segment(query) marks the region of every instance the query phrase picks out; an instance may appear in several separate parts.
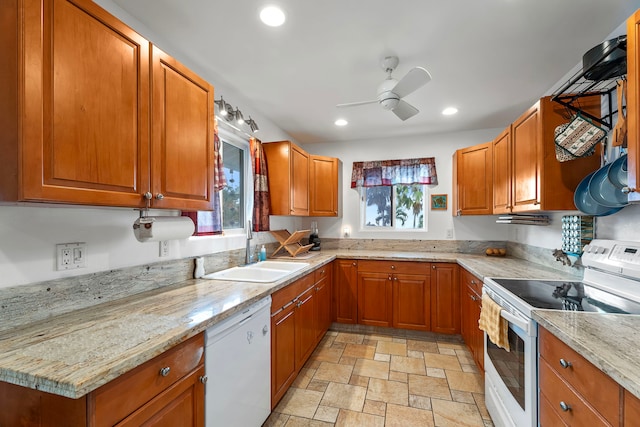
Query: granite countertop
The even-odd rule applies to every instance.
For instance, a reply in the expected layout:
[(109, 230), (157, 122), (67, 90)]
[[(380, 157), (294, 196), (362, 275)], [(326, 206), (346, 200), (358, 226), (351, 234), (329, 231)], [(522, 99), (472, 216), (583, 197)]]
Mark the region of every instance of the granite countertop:
[[(359, 250), (324, 250), (313, 258), (302, 260), (310, 265), (279, 282), (255, 283), (194, 279), (159, 289), (138, 294), (89, 308), (75, 311), (0, 333), (0, 380), (72, 398), (79, 398), (202, 331), (278, 290), (319, 267), (337, 258), (354, 259), (413, 260), (428, 262), (456, 262), (478, 277), (513, 277), (566, 278), (566, 273), (516, 258), (434, 252), (407, 252)], [(629, 348), (632, 334), (621, 334), (617, 349)], [(621, 371), (618, 379), (622, 384), (627, 371)], [(639, 396), (637, 387), (628, 390)], [(611, 344), (608, 351), (613, 352), (615, 347)], [(630, 374), (627, 378), (637, 378)]]
[(640, 316), (624, 314), (608, 314), (577, 312), (573, 311), (534, 310), (533, 317), (538, 323), (556, 336), (563, 342), (576, 351), (634, 395), (640, 399), (640, 347), (638, 343), (640, 339)]

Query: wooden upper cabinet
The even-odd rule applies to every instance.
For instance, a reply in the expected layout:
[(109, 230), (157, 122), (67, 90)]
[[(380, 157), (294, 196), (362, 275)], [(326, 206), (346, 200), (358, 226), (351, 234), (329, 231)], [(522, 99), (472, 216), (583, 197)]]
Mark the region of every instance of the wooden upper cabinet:
[(142, 194), (148, 190), (149, 115), (149, 42), (89, 0), (49, 0), (21, 2), (8, 0), (2, 11), (8, 13), (2, 23), (12, 27), (3, 29), (0, 44), (13, 52), (4, 55), (0, 83), (3, 95), (0, 101), (0, 115), (9, 132), (0, 142), (3, 153), (3, 170), (0, 174), (0, 200), (40, 201), (119, 206), (145, 206)]
[(512, 204), (511, 199), (511, 172), (512, 168), (511, 159), (511, 128), (509, 127), (502, 132), (492, 141), (493, 149), (493, 214), (510, 213)]
[(627, 89), (627, 121), (628, 171), (628, 187), (633, 190), (629, 193), (629, 202), (640, 202), (640, 10), (638, 10), (627, 20), (627, 78), (628, 82)]
[(492, 143), (488, 142), (456, 151), (455, 155), (454, 192), (455, 190), (453, 215), (492, 214), (493, 204), (492, 200), (493, 194), (492, 154), (493, 148)]
[(338, 215), (338, 158), (314, 155), (310, 155), (310, 207), (309, 216), (325, 216), (329, 217)]
[[(544, 97), (512, 123), (510, 128), (511, 170), (510, 177), (511, 187), (510, 191), (511, 209), (505, 208), (494, 213), (547, 211), (558, 210), (576, 210), (573, 200), (574, 191), (582, 179), (600, 166), (599, 145), (594, 155), (566, 162), (558, 162), (555, 155), (555, 130), (557, 126), (570, 121), (566, 108), (555, 102), (549, 97)], [(582, 109), (596, 116), (600, 116), (601, 104), (600, 95), (581, 98), (580, 104)]]
[(152, 80), (153, 84), (152, 99), (152, 149), (151, 153), (152, 173), (151, 177), (152, 197), (151, 205), (158, 208), (172, 208), (186, 210), (211, 210), (213, 205), (213, 143), (214, 91), (212, 86), (173, 58), (154, 46), (152, 52)]
[(270, 190), (271, 210), (271, 215), (309, 216), (309, 155), (299, 147), (289, 141), (278, 141), (263, 144), (267, 161), (268, 177)]

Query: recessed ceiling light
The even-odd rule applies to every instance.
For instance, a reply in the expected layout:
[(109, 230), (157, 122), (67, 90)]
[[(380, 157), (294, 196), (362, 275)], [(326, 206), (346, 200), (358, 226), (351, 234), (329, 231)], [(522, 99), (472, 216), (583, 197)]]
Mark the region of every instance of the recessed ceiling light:
[(442, 112), (443, 115), (453, 115), (457, 113), (458, 111), (458, 109), (454, 107), (446, 107)]
[(260, 18), (264, 24), (269, 26), (276, 27), (280, 26), (284, 23), (286, 18), (284, 12), (279, 8), (275, 6), (265, 6), (260, 12)]
[(337, 126), (346, 126), (348, 123), (348, 121), (344, 119), (338, 119), (333, 123)]

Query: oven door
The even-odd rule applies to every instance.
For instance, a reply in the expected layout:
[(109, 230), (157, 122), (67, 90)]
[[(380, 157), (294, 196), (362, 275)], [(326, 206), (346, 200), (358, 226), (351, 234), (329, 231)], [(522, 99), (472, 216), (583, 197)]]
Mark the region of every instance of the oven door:
[(536, 426), (537, 414), (537, 353), (536, 325), (533, 320), (502, 310), (502, 316), (508, 320), (509, 329), (508, 336), (510, 352), (498, 347), (490, 341), (485, 332), (485, 381), (486, 405), (493, 419), (496, 426), (532, 427)]

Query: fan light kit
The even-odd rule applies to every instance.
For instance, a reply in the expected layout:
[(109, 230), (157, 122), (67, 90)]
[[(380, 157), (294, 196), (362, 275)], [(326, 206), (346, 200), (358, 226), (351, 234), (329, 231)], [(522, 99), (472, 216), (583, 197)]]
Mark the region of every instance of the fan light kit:
[(379, 85), (377, 92), (377, 100), (338, 104), (337, 107), (347, 107), (378, 103), (386, 110), (390, 110), (399, 118), (404, 121), (417, 114), (419, 110), (402, 99), (404, 97), (412, 93), (430, 81), (431, 77), (430, 73), (423, 67), (415, 67), (408, 72), (403, 78), (398, 81), (390, 76), (400, 62), (397, 56), (388, 56), (383, 59), (381, 65), (388, 75), (386, 79)]
[(268, 6), (263, 8), (260, 12), (260, 18), (262, 22), (266, 25), (273, 27), (277, 27), (283, 25), (286, 19), (284, 12), (279, 8), (275, 6)]

